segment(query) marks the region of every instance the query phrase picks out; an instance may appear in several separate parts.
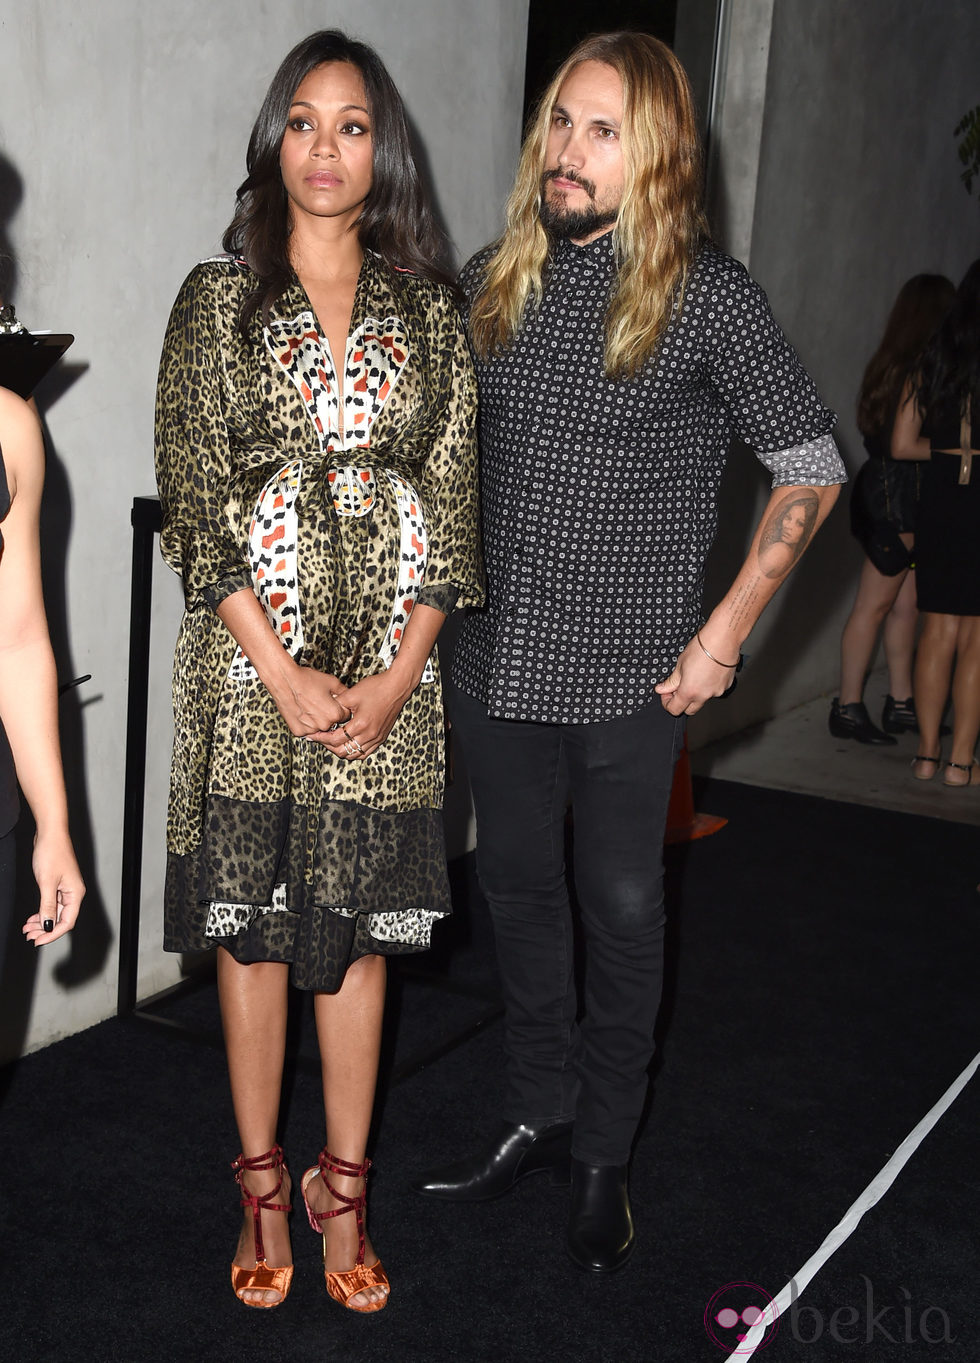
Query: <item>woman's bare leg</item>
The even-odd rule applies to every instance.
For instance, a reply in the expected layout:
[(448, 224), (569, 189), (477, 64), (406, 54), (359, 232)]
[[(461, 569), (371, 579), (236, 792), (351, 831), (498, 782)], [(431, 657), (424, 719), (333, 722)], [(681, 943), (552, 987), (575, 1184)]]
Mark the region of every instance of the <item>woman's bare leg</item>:
[(841, 636), (841, 667), (839, 701), (842, 706), (861, 702), (867, 673), (880, 628), (896, 600), (908, 574), (902, 573), (889, 578), (880, 573), (869, 560), (864, 559), (854, 604)]
[[(920, 735), (918, 750), (920, 754), (931, 757), (940, 753), (940, 727), (949, 692), (960, 617), (952, 615), (923, 612), (923, 631), (920, 637), (914, 672), (914, 691)], [(914, 766), (915, 774), (921, 779), (935, 775), (935, 767), (917, 762)]]
[[(967, 767), (973, 761), (980, 727), (980, 617), (966, 616), (960, 617), (956, 641), (956, 659), (952, 688), (954, 715), (951, 760), (961, 767)], [(954, 768), (946, 773), (947, 784), (969, 784), (971, 773)]]
[[(288, 965), (270, 962), (241, 965), (222, 947), (217, 952), (218, 989), (233, 1105), (242, 1151), (248, 1157), (260, 1156), (276, 1143), (285, 1049), (287, 1015)], [(262, 1212), (262, 1223), (265, 1257), (270, 1267), (281, 1267), (293, 1263), (286, 1214)], [(241, 1235), (233, 1262), (241, 1267), (254, 1267), (255, 1255), (252, 1212), (245, 1208)], [(271, 1193), (279, 1178), (278, 1170), (247, 1171), (244, 1182), (251, 1193)], [(257, 1289), (243, 1292), (243, 1300), (277, 1302), (278, 1294)], [(287, 1176), (276, 1201), (289, 1202), (290, 1184)]]
[[(371, 955), (355, 961), (348, 970), (340, 991), (335, 994), (318, 993), (315, 998), (315, 1014), (321, 1059), (327, 1147), (336, 1158), (358, 1164), (364, 1161), (375, 1097), (386, 986), (386, 963), (384, 957)], [(353, 1212), (323, 1222), (327, 1247), (325, 1266), (329, 1271), (346, 1271), (355, 1265), (359, 1241)], [(324, 1211), (343, 1205), (331, 1196), (321, 1179), (312, 1180), (306, 1192), (313, 1210)], [(329, 1174), (331, 1185), (349, 1198), (362, 1192), (362, 1180)], [(351, 1297), (354, 1308), (385, 1297), (385, 1289), (373, 1286)], [(365, 1263), (371, 1265), (377, 1257), (368, 1238), (365, 1247)]]
[[(913, 660), (918, 617), (914, 571), (899, 575), (903, 580), (891, 607), (885, 618), (883, 632), (883, 643), (889, 678), (889, 694), (897, 701), (908, 700), (913, 694)], [(903, 540), (912, 537), (903, 535)]]

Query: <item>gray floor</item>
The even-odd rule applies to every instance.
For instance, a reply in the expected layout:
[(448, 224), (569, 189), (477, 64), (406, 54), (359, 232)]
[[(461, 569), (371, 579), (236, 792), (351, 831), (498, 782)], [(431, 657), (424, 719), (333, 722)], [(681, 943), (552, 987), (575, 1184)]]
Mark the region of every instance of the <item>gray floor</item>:
[[(916, 781), (909, 766), (917, 750), (917, 734), (901, 735), (895, 747), (875, 747), (832, 738), (826, 725), (830, 702), (829, 694), (749, 730), (691, 751), (691, 768), (696, 774), (980, 826), (980, 785), (958, 789), (943, 786), (942, 771), (931, 782)], [(876, 673), (869, 680), (866, 697), (872, 717), (879, 722), (885, 678)]]

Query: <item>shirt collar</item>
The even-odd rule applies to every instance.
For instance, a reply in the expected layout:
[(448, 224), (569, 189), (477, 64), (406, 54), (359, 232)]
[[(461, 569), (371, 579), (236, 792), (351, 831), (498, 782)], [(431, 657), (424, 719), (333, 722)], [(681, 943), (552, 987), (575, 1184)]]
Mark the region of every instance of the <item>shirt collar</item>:
[(555, 267), (565, 271), (592, 273), (608, 273), (615, 266), (615, 254), (613, 241), (614, 233), (611, 229), (586, 245), (577, 245), (568, 239), (561, 239), (555, 249), (553, 258)]
[(580, 247), (563, 236), (555, 250), (555, 263), (578, 263), (596, 266), (605, 266), (615, 258), (616, 253), (613, 249), (612, 240), (615, 233), (612, 229), (593, 240)]

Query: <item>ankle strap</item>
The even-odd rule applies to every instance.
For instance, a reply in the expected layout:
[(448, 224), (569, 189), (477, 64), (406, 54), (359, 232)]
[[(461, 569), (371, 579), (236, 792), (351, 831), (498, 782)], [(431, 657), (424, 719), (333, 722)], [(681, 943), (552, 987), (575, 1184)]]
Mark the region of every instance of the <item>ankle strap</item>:
[[(241, 1191), (240, 1206), (251, 1208), (253, 1219), (255, 1254), (257, 1263), (265, 1259), (261, 1225), (261, 1214), (263, 1210), (289, 1213), (292, 1209), (291, 1203), (278, 1203), (273, 1200), (281, 1190), (284, 1176), (287, 1171), (281, 1147), (277, 1144), (260, 1156), (246, 1157), (242, 1152), (231, 1165)], [(275, 1187), (266, 1194), (253, 1194), (245, 1187), (244, 1176), (247, 1171), (263, 1171), (278, 1168), (280, 1175)]]
[(328, 1172), (346, 1177), (365, 1178), (373, 1162), (367, 1158), (359, 1164), (340, 1159), (324, 1148), (318, 1157), (320, 1176), (330, 1194), (343, 1205), (323, 1212), (316, 1212), (307, 1204), (308, 1215), (314, 1231), (322, 1233), (323, 1229), (322, 1222), (350, 1212), (354, 1212), (358, 1234), (358, 1253), (356, 1265), (363, 1265), (365, 1248), (364, 1211), (366, 1204), (366, 1182), (360, 1193), (352, 1197), (339, 1192), (329, 1181)]
[(236, 1177), (241, 1181), (239, 1176), (246, 1171), (257, 1171), (283, 1167), (284, 1163), (283, 1151), (279, 1145), (275, 1144), (270, 1150), (260, 1155), (252, 1157), (246, 1157), (242, 1152), (231, 1164), (232, 1169), (236, 1171)]
[(325, 1147), (318, 1156), (318, 1162), (321, 1172), (325, 1176), (328, 1171), (347, 1177), (365, 1177), (372, 1166), (372, 1161), (367, 1158), (360, 1164), (345, 1161), (331, 1154)]

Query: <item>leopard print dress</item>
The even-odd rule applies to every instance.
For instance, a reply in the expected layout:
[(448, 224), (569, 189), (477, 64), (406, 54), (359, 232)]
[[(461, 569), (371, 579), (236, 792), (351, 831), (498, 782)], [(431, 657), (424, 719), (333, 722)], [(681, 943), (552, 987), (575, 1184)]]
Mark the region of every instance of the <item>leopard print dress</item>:
[(448, 290), (366, 254), (358, 282), (340, 400), (333, 357), (298, 280), (282, 295), (266, 326), (256, 318), (243, 338), (238, 323), (241, 302), (258, 282), (243, 261), (225, 257), (203, 262), (190, 273), (175, 303), (164, 344), (157, 397), (156, 468), (163, 513), (162, 554), (182, 579), (186, 606), (176, 645), (173, 685), (175, 731), (168, 816), (164, 946), (176, 952), (223, 944), (238, 961), (289, 961), (293, 982), (304, 989), (336, 991), (350, 962), (362, 954), (414, 952), (428, 945), (432, 922), (450, 911), (440, 804), (444, 782), (443, 711), (436, 653), (381, 748), (360, 762), (339, 759), (320, 743), (293, 737), (251, 664), (215, 613), (223, 598), (248, 586), (256, 593), (283, 647), (298, 661), (352, 683), (389, 666), (415, 602), (448, 611), (481, 601), (474, 424), (476, 387), (459, 316)]

